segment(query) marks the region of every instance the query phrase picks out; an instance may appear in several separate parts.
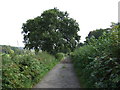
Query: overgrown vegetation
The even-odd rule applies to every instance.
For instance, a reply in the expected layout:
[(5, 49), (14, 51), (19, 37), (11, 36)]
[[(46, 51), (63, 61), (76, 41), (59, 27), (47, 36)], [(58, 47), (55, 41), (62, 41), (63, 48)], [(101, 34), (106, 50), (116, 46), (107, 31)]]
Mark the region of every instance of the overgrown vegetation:
[(95, 37), (90, 38), (90, 39), (87, 44), (78, 48), (72, 53), (71, 52), (71, 57), (72, 57), (75, 68), (80, 80), (82, 87), (93, 88), (120, 88), (120, 53), (120, 24), (113, 24), (108, 32), (104, 32), (102, 36), (98, 37), (98, 39), (94, 38)]
[(2, 87), (3, 89), (8, 88), (32, 88), (33, 86), (34, 85), (39, 82), (44, 75), (56, 65), (59, 61), (60, 60), (55, 59), (54, 56), (52, 56), (46, 52), (39, 52), (37, 55), (30, 51), (26, 50), (25, 50), (23, 54), (17, 54), (13, 52), (15, 51), (11, 50), (10, 49), (9, 53), (5, 54), (7, 53), (0, 53), (0, 57), (2, 57)]

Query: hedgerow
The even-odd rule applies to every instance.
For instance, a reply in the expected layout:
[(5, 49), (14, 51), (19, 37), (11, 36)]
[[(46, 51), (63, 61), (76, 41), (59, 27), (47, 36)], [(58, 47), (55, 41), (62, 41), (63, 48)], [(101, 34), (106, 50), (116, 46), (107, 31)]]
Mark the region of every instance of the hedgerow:
[(111, 28), (108, 33), (105, 33), (97, 39), (96, 40), (93, 36), (91, 39), (88, 43), (88, 44), (76, 49), (71, 55), (77, 73), (80, 80), (81, 85), (82, 87), (93, 88), (120, 88), (120, 55), (120, 36), (119, 38), (120, 32), (120, 24), (113, 24)]
[(37, 55), (31, 52), (28, 53), (19, 55), (13, 54), (15, 53), (9, 54), (4, 54), (6, 53), (1, 54), (2, 56), (2, 87), (3, 89), (8, 88), (31, 88), (42, 79), (43, 76), (57, 64), (60, 61), (56, 59), (52, 56), (45, 52), (41, 52), (37, 54)]

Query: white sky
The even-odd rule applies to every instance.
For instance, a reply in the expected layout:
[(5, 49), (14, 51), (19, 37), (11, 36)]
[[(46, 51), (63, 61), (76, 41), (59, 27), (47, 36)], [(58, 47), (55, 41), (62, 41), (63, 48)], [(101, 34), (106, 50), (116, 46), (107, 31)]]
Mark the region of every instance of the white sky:
[(45, 10), (52, 9), (55, 7), (56, 7), (61, 11), (66, 11), (69, 13), (69, 17), (74, 18), (78, 22), (80, 27), (80, 31), (79, 33), (81, 36), (81, 41), (84, 41), (89, 32), (90, 31), (101, 28), (108, 28), (111, 24), (111, 22), (118, 22), (118, 1), (120, 0), (0, 0), (0, 45), (4, 45), (19, 46), (24, 46), (23, 42), (22, 44), (23, 39), (23, 35), (21, 33), (22, 29), (21, 28), (23, 23), (24, 23), (29, 19), (31, 19), (41, 15), (41, 13)]

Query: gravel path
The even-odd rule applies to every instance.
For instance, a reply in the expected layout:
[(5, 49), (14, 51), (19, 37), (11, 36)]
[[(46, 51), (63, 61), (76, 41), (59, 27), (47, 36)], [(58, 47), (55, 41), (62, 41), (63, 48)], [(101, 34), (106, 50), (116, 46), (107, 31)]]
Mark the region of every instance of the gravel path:
[(33, 88), (80, 88), (78, 80), (74, 71), (73, 66), (70, 62), (70, 59), (68, 58), (66, 59), (59, 64), (58, 64), (44, 77), (41, 82), (40, 82)]

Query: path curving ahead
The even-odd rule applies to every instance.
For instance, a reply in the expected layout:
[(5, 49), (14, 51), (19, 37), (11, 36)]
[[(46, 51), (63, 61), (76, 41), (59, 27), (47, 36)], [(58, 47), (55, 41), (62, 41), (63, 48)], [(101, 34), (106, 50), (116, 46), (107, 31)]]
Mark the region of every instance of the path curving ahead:
[(35, 87), (32, 88), (80, 88), (80, 86), (78, 80), (74, 71), (72, 63), (71, 63), (69, 58), (67, 58), (64, 60), (59, 64), (58, 64), (49, 72), (48, 73)]

